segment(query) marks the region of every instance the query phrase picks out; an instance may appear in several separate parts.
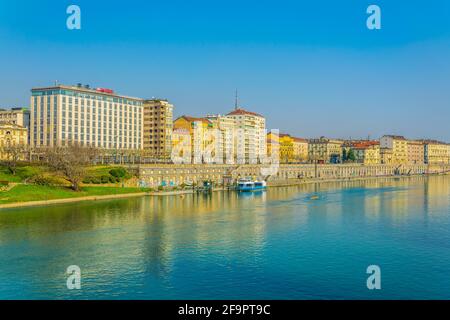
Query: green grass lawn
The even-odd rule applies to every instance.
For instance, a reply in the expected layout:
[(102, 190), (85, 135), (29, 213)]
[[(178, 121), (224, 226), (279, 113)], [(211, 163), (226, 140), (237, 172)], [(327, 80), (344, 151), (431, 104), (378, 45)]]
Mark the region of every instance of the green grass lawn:
[(12, 175), (8, 168), (6, 166), (0, 165), (0, 181), (19, 182), (25, 181), (24, 180), (42, 172), (42, 168), (38, 167), (30, 166), (18, 166), (16, 170), (17, 171), (15, 175)]
[(83, 187), (81, 191), (77, 192), (65, 187), (42, 186), (36, 185), (18, 185), (8, 191), (4, 192), (0, 192), (0, 204), (34, 201), (70, 198), (89, 196), (114, 195), (119, 194), (136, 193), (150, 191), (149, 189), (141, 188), (128, 188), (95, 186), (91, 187)]

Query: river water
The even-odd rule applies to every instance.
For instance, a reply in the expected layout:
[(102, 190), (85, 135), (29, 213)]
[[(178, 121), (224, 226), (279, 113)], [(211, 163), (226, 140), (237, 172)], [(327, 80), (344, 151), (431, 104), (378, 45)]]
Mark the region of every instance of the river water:
[[(347, 299), (409, 299), (450, 298), (450, 176), (392, 178), (315, 184), (293, 187), (274, 188), (258, 193), (217, 192), (212, 195), (195, 195), (135, 198), (17, 209), (0, 210), (0, 299)], [(68, 290), (66, 268), (72, 264), (81, 268), (81, 290)], [(378, 265), (381, 270), (381, 290), (367, 290), (368, 265)]]

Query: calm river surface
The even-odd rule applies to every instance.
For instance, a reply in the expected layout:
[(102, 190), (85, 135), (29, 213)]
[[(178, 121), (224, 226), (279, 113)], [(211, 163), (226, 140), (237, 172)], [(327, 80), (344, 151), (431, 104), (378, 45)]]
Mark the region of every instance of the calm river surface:
[[(0, 299), (301, 299), (337, 299), (450, 298), (450, 176), (440, 176), (314, 184), (297, 187), (274, 188), (262, 193), (240, 194), (233, 192), (218, 192), (211, 196), (199, 195), (147, 197), (19, 209), (0, 210)], [(374, 264), (381, 267), (381, 290), (371, 291), (366, 288), (366, 267)], [(71, 265), (80, 266), (82, 275), (82, 290), (68, 290), (66, 268)], [(310, 199), (317, 194), (318, 200)]]

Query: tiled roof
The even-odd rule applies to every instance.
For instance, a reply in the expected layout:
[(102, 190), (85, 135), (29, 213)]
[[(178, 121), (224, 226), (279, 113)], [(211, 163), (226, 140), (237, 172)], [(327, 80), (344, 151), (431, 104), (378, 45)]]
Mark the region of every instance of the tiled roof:
[(259, 117), (263, 118), (265, 117), (257, 113), (245, 110), (246, 109), (239, 108), (237, 109), (236, 109), (227, 114), (228, 115), (250, 115)]
[(376, 141), (363, 141), (361, 142), (355, 143), (351, 146), (356, 149), (365, 149), (373, 146), (380, 145), (380, 142)]
[(384, 137), (388, 137), (398, 140), (405, 140), (407, 139), (403, 136), (395, 135), (384, 135)]
[(449, 145), (449, 143), (441, 141), (429, 139), (426, 139), (422, 140), (418, 140), (424, 144), (434, 144)]
[(292, 137), (294, 141), (299, 142), (303, 142), (307, 143), (308, 141), (307, 139), (295, 137)]
[(211, 124), (211, 121), (205, 118), (193, 117), (184, 115), (180, 117), (177, 120), (181, 118), (182, 118), (189, 122), (205, 122), (209, 124), (210, 122)]

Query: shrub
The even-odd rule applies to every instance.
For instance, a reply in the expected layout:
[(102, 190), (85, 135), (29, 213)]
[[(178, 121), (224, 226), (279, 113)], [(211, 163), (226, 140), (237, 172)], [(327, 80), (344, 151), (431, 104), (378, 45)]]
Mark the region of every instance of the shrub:
[(93, 178), (89, 176), (85, 177), (82, 181), (84, 184), (88, 184), (92, 183), (92, 180)]
[(105, 175), (102, 175), (101, 178), (101, 183), (102, 183), (104, 184), (109, 183), (109, 176)]
[(127, 174), (128, 172), (127, 173), (126, 169), (119, 167), (121, 168), (115, 168), (110, 170), (109, 173), (112, 176), (118, 178), (123, 178), (128, 175)]
[(55, 180), (50, 177), (48, 177), (39, 174), (32, 177), (29, 181), (30, 182), (37, 185), (44, 186), (49, 186), (54, 185), (56, 184)]
[(90, 180), (92, 184), (100, 184), (101, 182), (100, 178), (96, 177), (92, 177)]
[(158, 191), (163, 191), (164, 189), (164, 187), (162, 186), (158, 186)]
[[(109, 176), (109, 182), (112, 183), (116, 183), (117, 182), (117, 178), (116, 178), (113, 176)], [(119, 180), (120, 182), (120, 177)]]

